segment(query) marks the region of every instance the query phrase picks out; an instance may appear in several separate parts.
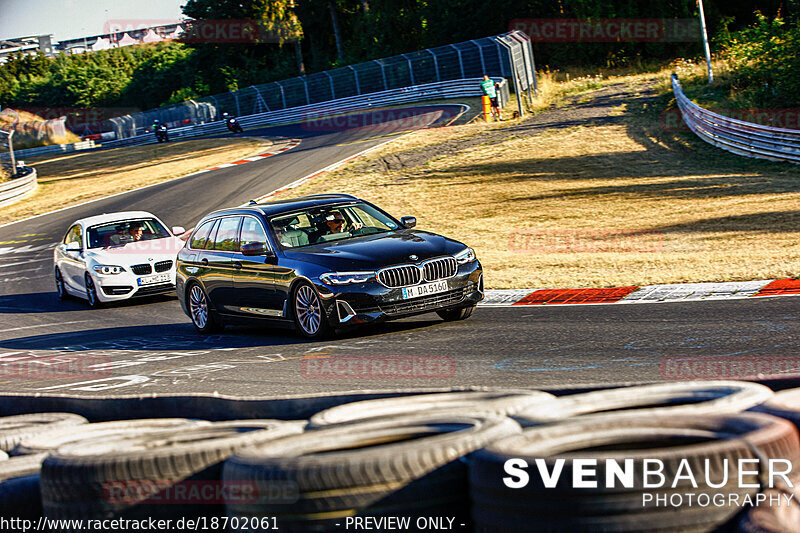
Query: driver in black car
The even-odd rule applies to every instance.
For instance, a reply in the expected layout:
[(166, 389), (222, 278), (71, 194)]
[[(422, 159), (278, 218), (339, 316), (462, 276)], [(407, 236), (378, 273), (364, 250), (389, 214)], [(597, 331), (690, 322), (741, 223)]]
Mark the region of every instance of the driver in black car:
[(317, 242), (322, 236), (347, 232), (351, 233), (362, 228), (363, 224), (355, 222), (348, 227), (347, 222), (343, 214), (339, 211), (332, 211), (322, 215), (323, 224), (318, 224), (318, 230), (310, 236), (311, 242)]

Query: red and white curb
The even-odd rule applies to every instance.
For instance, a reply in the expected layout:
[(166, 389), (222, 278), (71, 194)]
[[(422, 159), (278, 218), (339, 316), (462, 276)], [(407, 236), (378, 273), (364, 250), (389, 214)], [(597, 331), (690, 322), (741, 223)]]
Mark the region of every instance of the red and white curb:
[(266, 153), (248, 157), (234, 162), (219, 165), (195, 172), (191, 174), (192, 176), (203, 173), (224, 168), (227, 168), (258, 161), (274, 156), (287, 151), (297, 146), (301, 143), (301, 139), (289, 139), (287, 144), (280, 148)]
[(575, 289), (525, 289), (487, 290), (482, 306), (495, 307), (537, 305), (583, 305), (657, 303), (732, 299), (800, 295), (800, 279), (783, 279), (741, 282), (673, 284), (641, 286)]

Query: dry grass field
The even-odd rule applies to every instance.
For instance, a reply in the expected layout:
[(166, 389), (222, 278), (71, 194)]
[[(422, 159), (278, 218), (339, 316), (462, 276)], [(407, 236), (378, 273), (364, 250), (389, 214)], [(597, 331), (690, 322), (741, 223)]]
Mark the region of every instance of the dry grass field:
[(793, 277), (800, 275), (800, 168), (792, 165), (751, 160), (723, 152), (670, 125), (668, 72), (613, 78), (579, 77), (577, 90), (559, 90), (555, 80), (535, 116), (522, 121), (467, 125), (412, 133), (320, 179), (313, 180), (292, 191), (292, 195), (328, 192), (349, 192), (373, 201), (397, 216), (416, 215), (420, 227), (462, 240), (475, 248), (486, 269), (487, 288), (530, 287), (535, 288), (623, 286), (655, 283), (728, 281)]
[(26, 165), (37, 169), (39, 186), (32, 195), (14, 204), (4, 207), (0, 214), (0, 224), (39, 214), (56, 206), (63, 207), (157, 183), (210, 167), (265, 152), (272, 143), (266, 140), (244, 139), (203, 139), (180, 142), (98, 151), (26, 159)]

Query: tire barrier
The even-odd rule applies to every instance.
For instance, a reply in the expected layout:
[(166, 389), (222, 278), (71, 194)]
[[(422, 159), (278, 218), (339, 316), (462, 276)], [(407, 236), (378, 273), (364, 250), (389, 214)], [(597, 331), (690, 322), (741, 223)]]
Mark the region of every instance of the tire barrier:
[(782, 390), (777, 393), (773, 397), (761, 404), (753, 408), (753, 411), (765, 413), (780, 417), (788, 420), (800, 429), (800, 388)]
[[(446, 518), (457, 523), (449, 530), (484, 532), (617, 532), (728, 531), (786, 533), (800, 531), (800, 440), (795, 422), (800, 416), (800, 388), (777, 393), (753, 383), (728, 381), (649, 385), (552, 396), (546, 392), (522, 390), (445, 390), (344, 393), (273, 399), (210, 398), (197, 395), (158, 397), (99, 399), (5, 395), (0, 404), (7, 412), (33, 407), (39, 399), (61, 411), (0, 417), (0, 440), (12, 456), (0, 452), (0, 517), (63, 519), (198, 519), (227, 518), (236, 531), (324, 532), (345, 530), (346, 521), (358, 518), (383, 532), (379, 521), (392, 516), (409, 531), (430, 531), (429, 521)], [(723, 493), (738, 500), (720, 505), (664, 507), (644, 498), (651, 489), (643, 477), (647, 461), (659, 461), (667, 484), (658, 489), (667, 498), (693, 493)], [(91, 420), (149, 409), (163, 409), (146, 419), (87, 423), (86, 419), (64, 409), (70, 399), (87, 414), (105, 405), (112, 412)], [(797, 466), (784, 472), (794, 488), (773, 476), (773, 466), (736, 470), (736, 462), (775, 459)], [(530, 466), (528, 482), (512, 488), (505, 480), (522, 478), (506, 469), (508, 459), (524, 460)], [(783, 506), (739, 504), (738, 499), (762, 497), (785, 498), (795, 496)], [(575, 486), (588, 460), (596, 460), (589, 477), (599, 482), (589, 487)], [(601, 481), (625, 475), (630, 463), (630, 484), (605, 486)], [(283, 415), (284, 420), (258, 419), (266, 412)], [(514, 420), (527, 421), (539, 425), (525, 429)], [(226, 421), (203, 420), (200, 411)], [(286, 416), (300, 412), (307, 415), (292, 421)], [(65, 525), (52, 531), (78, 531)], [(169, 411), (186, 414), (168, 419)], [(245, 411), (248, 419), (234, 419)]]
[(31, 414), (0, 418), (0, 450), (7, 452), (11, 450), (23, 439), (51, 429), (85, 424), (89, 422), (82, 416), (70, 413), (58, 412)]
[(517, 413), (514, 417), (522, 426), (527, 427), (556, 422), (570, 418), (600, 420), (632, 415), (643, 416), (657, 416), (661, 415), (688, 416), (733, 413), (744, 411), (769, 400), (775, 394), (767, 387), (756, 383), (724, 381), (711, 382), (697, 381), (637, 386), (569, 395), (558, 399), (554, 402), (535, 404), (530, 408)]
[[(513, 533), (530, 531), (530, 524), (535, 520), (537, 533), (613, 531), (648, 532), (664, 531), (715, 531), (734, 520), (741, 508), (731, 505), (707, 508), (697, 506), (666, 510), (655, 505), (643, 505), (643, 494), (648, 489), (638, 482), (630, 488), (598, 486), (590, 489), (575, 488), (572, 483), (574, 469), (580, 468), (580, 460), (597, 459), (597, 479), (606, 479), (605, 460), (632, 460), (636, 474), (645, 471), (645, 460), (661, 460), (665, 479), (681, 481), (669, 491), (702, 493), (718, 491), (742, 496), (758, 494), (759, 476), (746, 476), (740, 484), (738, 477), (730, 475), (739, 459), (779, 458), (797, 460), (800, 455), (800, 443), (796, 429), (785, 420), (754, 413), (729, 416), (658, 416), (621, 418), (568, 423), (526, 430), (522, 434), (497, 441), (474, 455), (470, 476), (476, 531)], [(557, 485), (549, 488), (533, 475), (525, 487), (513, 490), (503, 483), (505, 460), (522, 459), (533, 465), (539, 458), (552, 471), (558, 460), (563, 466)], [(684, 463), (695, 472), (710, 471), (706, 476), (691, 482), (678, 477)], [(722, 488), (710, 482), (724, 481)], [(756, 488), (741, 487), (746, 484), (755, 484)]]
[(490, 415), (452, 415), (439, 417), (399, 417), (388, 420), (321, 429), (240, 451), (225, 464), (224, 483), (248, 482), (261, 483), (272, 480), (296, 484), (297, 498), (291, 502), (228, 503), (228, 514), (242, 519), (246, 523), (263, 516), (275, 517), (281, 529), (296, 532), (311, 532), (332, 530), (348, 516), (375, 516), (394, 514), (415, 518), (444, 513), (453, 516), (460, 523), (469, 523), (469, 496), (466, 465), (458, 459), (498, 439), (519, 432), (519, 425), (507, 418)]
[(352, 402), (320, 412), (311, 417), (308, 428), (318, 428), (338, 424), (376, 420), (419, 412), (428, 415), (441, 412), (482, 413), (486, 414), (509, 415), (516, 413), (527, 407), (556, 399), (552, 394), (538, 391), (516, 391), (482, 392), (473, 392), (433, 394)]
[(151, 431), (184, 427), (208, 425), (210, 422), (198, 420), (166, 418), (162, 419), (152, 419), (86, 424), (79, 427), (69, 426), (48, 430), (22, 439), (11, 451), (12, 456), (46, 453), (68, 444), (109, 436), (117, 436), (130, 433), (135, 434)]
[[(304, 424), (269, 420), (220, 422), (192, 427), (183, 426), (136, 434), (124, 434), (114, 437), (101, 437), (62, 446), (44, 460), (40, 474), (42, 505), (45, 517), (53, 519), (102, 519), (112, 516), (129, 519), (168, 518), (174, 514), (173, 505), (166, 505), (157, 495), (166, 491), (177, 492), (179, 484), (188, 490), (196, 482), (219, 483), (223, 462), (240, 448), (264, 443), (271, 440), (301, 432)], [(220, 516), (224, 514), (223, 502), (202, 502), (180, 505), (181, 516)]]

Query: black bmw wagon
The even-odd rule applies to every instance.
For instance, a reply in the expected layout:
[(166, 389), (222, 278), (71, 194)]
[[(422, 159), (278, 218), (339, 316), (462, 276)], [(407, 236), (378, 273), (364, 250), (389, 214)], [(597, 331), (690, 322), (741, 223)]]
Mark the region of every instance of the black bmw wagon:
[(346, 194), (308, 196), (215, 211), (202, 219), (179, 254), (177, 262), (177, 294), (184, 310), (200, 333), (210, 332), (230, 323), (258, 320), (291, 323), (307, 338), (320, 338), (334, 330), (360, 324), (432, 312), (449, 321), (468, 318), (484, 295), (482, 268), (473, 250), (460, 242), (432, 233), (415, 229), (415, 217), (394, 218), (371, 203)]

